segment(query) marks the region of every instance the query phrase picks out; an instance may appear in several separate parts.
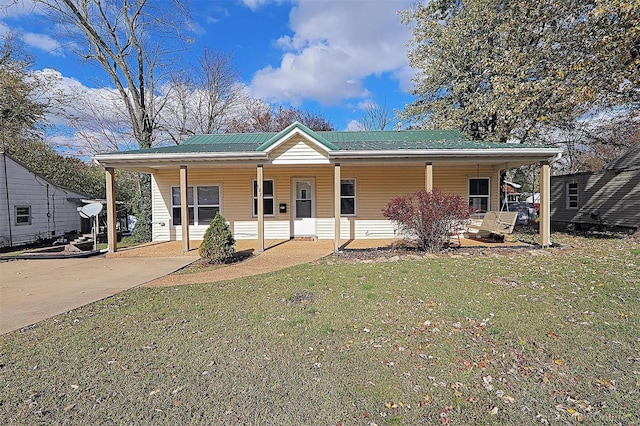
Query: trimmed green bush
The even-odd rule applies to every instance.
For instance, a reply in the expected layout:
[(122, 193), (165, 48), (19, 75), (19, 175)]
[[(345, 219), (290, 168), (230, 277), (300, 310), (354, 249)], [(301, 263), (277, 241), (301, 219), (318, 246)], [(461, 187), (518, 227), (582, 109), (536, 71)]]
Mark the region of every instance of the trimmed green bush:
[(232, 259), (235, 253), (235, 240), (232, 235), (231, 231), (224, 218), (218, 212), (203, 236), (203, 240), (199, 248), (199, 255), (210, 263), (224, 263)]

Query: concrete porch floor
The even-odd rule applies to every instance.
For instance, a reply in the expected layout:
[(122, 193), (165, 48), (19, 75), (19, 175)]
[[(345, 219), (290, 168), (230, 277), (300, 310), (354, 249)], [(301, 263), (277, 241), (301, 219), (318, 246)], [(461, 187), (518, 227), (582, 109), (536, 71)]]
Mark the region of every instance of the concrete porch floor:
[[(182, 241), (158, 242), (148, 243), (132, 247), (120, 249), (116, 252), (107, 254), (107, 258), (124, 257), (155, 257), (178, 256), (198, 256), (198, 250), (201, 240), (191, 240), (189, 253), (182, 253)], [(287, 257), (294, 251), (300, 250), (313, 252), (318, 251), (323, 252), (325, 256), (333, 252), (333, 240), (265, 240), (265, 250), (263, 254), (268, 253), (272, 256), (280, 253)], [(362, 240), (341, 240), (341, 249), (367, 249), (399, 247), (406, 243), (401, 239), (364, 239)], [(483, 240), (478, 240), (461, 236), (459, 242), (456, 237), (452, 237), (451, 242), (454, 247), (458, 246), (464, 248), (480, 247), (489, 248), (522, 247), (529, 245), (520, 241), (510, 241), (508, 237), (502, 242), (495, 242)], [(258, 255), (258, 240), (236, 240), (236, 252), (245, 252)]]

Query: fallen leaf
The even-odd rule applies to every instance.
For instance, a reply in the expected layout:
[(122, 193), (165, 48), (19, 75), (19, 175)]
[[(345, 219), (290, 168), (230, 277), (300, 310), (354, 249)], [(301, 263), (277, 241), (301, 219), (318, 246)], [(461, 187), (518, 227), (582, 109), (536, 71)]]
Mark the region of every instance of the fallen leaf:
[(560, 336), (554, 332), (553, 331), (549, 331), (547, 334), (548, 337), (556, 338), (560, 338)]

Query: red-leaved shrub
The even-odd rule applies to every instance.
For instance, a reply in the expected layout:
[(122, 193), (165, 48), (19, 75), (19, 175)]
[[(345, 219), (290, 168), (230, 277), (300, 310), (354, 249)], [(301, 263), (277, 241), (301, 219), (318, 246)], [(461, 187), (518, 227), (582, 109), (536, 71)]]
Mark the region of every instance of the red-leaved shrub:
[(470, 209), (465, 199), (455, 194), (444, 193), (437, 189), (430, 192), (423, 190), (391, 200), (383, 211), (384, 217), (397, 223), (399, 229), (410, 236), (416, 236), (417, 244), (420, 249), (431, 252), (440, 252), (449, 241), (449, 237), (470, 215)]

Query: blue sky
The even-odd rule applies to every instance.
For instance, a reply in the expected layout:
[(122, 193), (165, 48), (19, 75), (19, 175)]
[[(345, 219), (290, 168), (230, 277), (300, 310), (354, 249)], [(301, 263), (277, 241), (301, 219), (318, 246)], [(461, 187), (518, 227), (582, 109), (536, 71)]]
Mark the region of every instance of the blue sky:
[[(202, 53), (204, 47), (234, 54), (235, 64), (250, 95), (278, 105), (292, 106), (321, 113), (339, 130), (353, 129), (353, 121), (361, 118), (363, 105), (369, 103), (384, 104), (393, 109), (403, 109), (413, 98), (410, 94), (413, 71), (407, 64), (407, 44), (411, 36), (410, 29), (401, 23), (397, 11), (410, 8), (411, 2), (407, 0), (229, 0), (219, 1), (191, 0), (190, 7), (194, 30), (192, 34), (195, 42), (187, 53), (187, 60), (192, 60)], [(0, 0), (0, 34), (11, 30), (21, 36), (28, 50), (36, 59), (35, 69), (56, 69), (66, 81), (88, 89), (100, 89), (101, 85), (110, 86), (106, 76), (96, 67), (82, 62), (57, 41), (52, 24), (27, 0), (19, 0), (11, 7), (12, 0)]]

